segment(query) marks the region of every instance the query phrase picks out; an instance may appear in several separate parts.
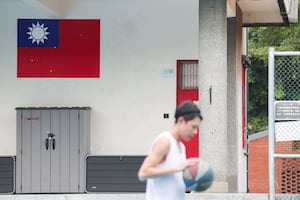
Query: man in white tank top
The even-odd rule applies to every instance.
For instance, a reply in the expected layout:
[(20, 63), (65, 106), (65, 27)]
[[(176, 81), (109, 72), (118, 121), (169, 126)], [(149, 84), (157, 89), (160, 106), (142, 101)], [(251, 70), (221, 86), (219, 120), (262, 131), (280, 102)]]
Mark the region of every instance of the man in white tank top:
[(180, 140), (190, 140), (196, 133), (202, 119), (201, 112), (197, 105), (190, 101), (185, 101), (176, 108), (175, 115), (175, 122), (171, 129), (158, 135), (154, 141), (147, 156), (139, 169), (138, 176), (140, 180), (147, 180), (146, 193), (146, 200), (185, 200), (185, 192), (186, 188), (183, 179), (183, 171), (186, 167), (197, 164), (198, 159), (194, 158), (186, 159), (185, 145)]

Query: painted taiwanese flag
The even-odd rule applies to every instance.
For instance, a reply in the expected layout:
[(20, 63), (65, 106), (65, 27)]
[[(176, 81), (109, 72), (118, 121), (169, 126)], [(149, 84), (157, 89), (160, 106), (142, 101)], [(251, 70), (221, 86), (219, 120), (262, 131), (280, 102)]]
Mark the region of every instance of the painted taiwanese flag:
[(96, 78), (100, 77), (100, 19), (85, 20), (63, 19), (64, 20), (50, 19), (18, 19), (18, 39), (17, 72), (17, 77), (65, 77)]

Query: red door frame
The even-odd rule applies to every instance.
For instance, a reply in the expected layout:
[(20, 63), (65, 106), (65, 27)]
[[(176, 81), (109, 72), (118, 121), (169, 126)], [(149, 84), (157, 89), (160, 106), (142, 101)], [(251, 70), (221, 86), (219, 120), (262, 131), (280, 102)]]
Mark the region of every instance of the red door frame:
[(247, 126), (246, 112), (247, 106), (246, 108), (247, 98), (247, 71), (245, 66), (243, 66), (242, 69), (242, 148), (245, 149), (246, 149), (247, 143), (247, 129), (246, 124)]
[[(198, 103), (199, 99), (199, 90), (197, 89), (180, 89), (179, 82), (179, 77), (180, 73), (179, 68), (181, 62), (198, 62), (198, 60), (177, 60), (176, 67), (176, 104), (178, 105), (184, 101), (186, 100), (190, 100)], [(186, 147), (186, 150), (187, 158), (192, 157), (199, 157), (199, 129), (198, 132), (190, 141), (183, 141)]]

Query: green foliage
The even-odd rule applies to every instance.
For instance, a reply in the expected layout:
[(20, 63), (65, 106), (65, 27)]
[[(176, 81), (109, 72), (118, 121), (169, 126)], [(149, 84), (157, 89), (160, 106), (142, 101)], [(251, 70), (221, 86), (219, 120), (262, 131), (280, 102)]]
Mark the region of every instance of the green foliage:
[(265, 130), (267, 128), (268, 120), (267, 122), (268, 98), (268, 84), (267, 79), (268, 81), (267, 67), (264, 66), (264, 62), (254, 61), (251, 66), (248, 77), (249, 92), (248, 97), (249, 100), (248, 105), (248, 127), (250, 134), (253, 133)]
[[(268, 50), (270, 47), (274, 47), (276, 51), (300, 51), (300, 24), (294, 24), (288, 27), (253, 27), (249, 28), (248, 50), (248, 54), (252, 62), (251, 67), (248, 72), (248, 82), (249, 88), (248, 101), (248, 128), (250, 134), (262, 131), (268, 129)], [(282, 83), (278, 82), (275, 86), (275, 95), (276, 99), (281, 99), (286, 95)]]
[(283, 86), (282, 81), (280, 81), (275, 85), (275, 89), (274, 93), (275, 99), (282, 99), (285, 95), (284, 89)]

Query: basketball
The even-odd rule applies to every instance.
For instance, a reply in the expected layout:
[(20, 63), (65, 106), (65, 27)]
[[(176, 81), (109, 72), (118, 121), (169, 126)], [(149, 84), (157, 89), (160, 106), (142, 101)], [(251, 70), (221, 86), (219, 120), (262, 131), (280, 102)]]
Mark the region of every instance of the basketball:
[(198, 164), (193, 166), (187, 167), (183, 172), (183, 176), (186, 187), (192, 191), (201, 192), (206, 190), (212, 185), (214, 178), (214, 174), (210, 164), (206, 161), (202, 159), (199, 159)]

